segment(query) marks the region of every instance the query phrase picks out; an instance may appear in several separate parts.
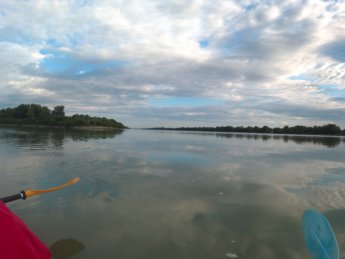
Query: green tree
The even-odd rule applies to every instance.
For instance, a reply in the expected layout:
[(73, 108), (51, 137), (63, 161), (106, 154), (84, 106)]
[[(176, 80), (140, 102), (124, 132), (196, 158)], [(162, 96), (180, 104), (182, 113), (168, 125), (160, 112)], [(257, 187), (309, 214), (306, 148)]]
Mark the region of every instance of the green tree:
[(271, 133), (272, 131), (272, 129), (265, 125), (264, 127), (263, 125), (262, 132), (263, 133)]
[(342, 131), (339, 127), (334, 124), (328, 124), (322, 127), (322, 133), (324, 134), (335, 135), (339, 135), (343, 132)]
[(33, 109), (32, 105), (29, 105), (27, 110), (26, 121), (29, 123), (33, 123), (35, 119), (34, 109)]
[(49, 108), (45, 106), (44, 106), (42, 107), (41, 107), (38, 118), (39, 118), (39, 124), (48, 125), (52, 124), (51, 123), (51, 112)]
[(55, 106), (53, 112), (52, 110), (52, 115), (58, 117), (64, 117), (65, 115), (64, 108), (66, 108), (62, 105), (58, 106)]
[(14, 109), (14, 117), (17, 119), (23, 119), (27, 118), (28, 110), (29, 105), (25, 104), (22, 104), (20, 105), (15, 108)]

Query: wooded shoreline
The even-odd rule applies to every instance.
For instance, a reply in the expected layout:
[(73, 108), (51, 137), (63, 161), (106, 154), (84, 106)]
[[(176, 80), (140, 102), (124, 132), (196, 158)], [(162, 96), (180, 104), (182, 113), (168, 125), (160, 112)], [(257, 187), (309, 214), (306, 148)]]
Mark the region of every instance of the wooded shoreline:
[(65, 116), (64, 105), (55, 106), (52, 111), (48, 107), (37, 104), (22, 104), (14, 108), (0, 109), (0, 125), (28, 126), (58, 128), (87, 128), (97, 130), (104, 130), (105, 128), (126, 129), (127, 127), (121, 123), (113, 119), (109, 119), (104, 117), (98, 117), (80, 114), (75, 114), (71, 116)]
[[(29, 124), (4, 124), (0, 123), (0, 127), (4, 128), (8, 127), (9, 128), (21, 128), (26, 129), (24, 128), (31, 129), (36, 129), (34, 128), (41, 129), (52, 129), (71, 130), (75, 130), (94, 131), (100, 131), (98, 132), (105, 131), (121, 131), (125, 129), (123, 128), (110, 127), (104, 126), (72, 126), (68, 127), (62, 126), (39, 125)], [(124, 128), (126, 129), (128, 129), (129, 128)]]
[(271, 128), (267, 126), (260, 127), (256, 126), (252, 127), (253, 126), (243, 127), (244, 126), (237, 127), (229, 126), (207, 127), (188, 127), (168, 128), (164, 127), (148, 128), (148, 130), (163, 130), (186, 131), (213, 132), (238, 133), (249, 133), (272, 134), (279, 134), (302, 135), (314, 135), (337, 136), (345, 136), (345, 129), (342, 130), (340, 127), (334, 124), (329, 124), (321, 126), (313, 126), (311, 127), (298, 125), (290, 127), (285, 125), (283, 128)]

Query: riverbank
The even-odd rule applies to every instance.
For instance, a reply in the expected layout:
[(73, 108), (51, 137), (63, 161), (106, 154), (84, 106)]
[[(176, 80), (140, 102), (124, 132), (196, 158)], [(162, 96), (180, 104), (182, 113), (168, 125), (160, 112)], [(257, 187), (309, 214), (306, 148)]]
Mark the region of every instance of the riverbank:
[(41, 125), (25, 124), (21, 125), (11, 124), (0, 124), (0, 127), (17, 128), (21, 128), (36, 129), (34, 128), (41, 129), (53, 129), (70, 130), (74, 130), (93, 131), (121, 131), (125, 129), (123, 128), (110, 127), (102, 126), (72, 126), (68, 127), (62, 126), (57, 126)]
[(152, 128), (148, 128), (148, 130), (163, 130), (186, 131), (213, 132), (230, 133), (243, 133), (266, 134), (278, 134), (301, 135), (314, 135), (337, 136), (345, 136), (345, 129), (342, 129), (338, 126), (334, 124), (328, 124), (321, 126), (306, 126), (298, 125), (290, 127), (285, 125), (283, 128), (271, 128), (267, 126), (260, 127), (256, 126), (251, 126), (245, 127), (241, 126), (237, 127), (229, 126), (205, 127), (188, 127), (170, 128), (160, 127)]
[(81, 127), (95, 127), (96, 130), (100, 130), (101, 126), (103, 131), (105, 128), (109, 128), (124, 129), (128, 128), (122, 123), (110, 118), (91, 116), (83, 114), (75, 114), (71, 116), (65, 116), (64, 105), (55, 106), (53, 110), (50, 110), (48, 107), (37, 104), (22, 104), (14, 108), (0, 109), (0, 124), (15, 125), (28, 125), (36, 127), (60, 127), (64, 128)]

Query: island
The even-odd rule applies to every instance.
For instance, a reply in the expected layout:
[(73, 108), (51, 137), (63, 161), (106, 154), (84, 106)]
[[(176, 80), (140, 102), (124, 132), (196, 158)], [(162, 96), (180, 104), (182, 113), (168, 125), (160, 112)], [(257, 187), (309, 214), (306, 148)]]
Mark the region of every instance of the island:
[(244, 133), (251, 133), (274, 134), (287, 134), (310, 135), (328, 135), (345, 136), (345, 129), (342, 129), (338, 126), (334, 124), (328, 124), (321, 126), (306, 126), (298, 125), (289, 127), (289, 126), (271, 128), (267, 126), (260, 127), (256, 126), (250, 126), (246, 127), (240, 126), (235, 127), (233, 126), (228, 126), (206, 127), (188, 127), (170, 128), (160, 127), (152, 128), (148, 128), (151, 130), (164, 130), (187, 131), (191, 131), (214, 132), (221, 132)]
[(43, 127), (77, 128), (83, 128), (99, 130), (106, 129), (127, 129), (128, 127), (113, 119), (108, 119), (104, 117), (97, 117), (80, 114), (75, 114), (71, 116), (66, 116), (64, 111), (65, 107), (62, 105), (55, 106), (51, 111), (47, 106), (43, 106), (39, 104), (21, 104), (14, 108), (0, 109), (0, 125), (32, 126)]

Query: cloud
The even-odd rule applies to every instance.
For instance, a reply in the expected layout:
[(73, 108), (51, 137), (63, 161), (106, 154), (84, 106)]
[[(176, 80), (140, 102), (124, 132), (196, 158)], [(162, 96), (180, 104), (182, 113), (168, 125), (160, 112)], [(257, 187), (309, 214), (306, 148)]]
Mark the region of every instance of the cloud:
[[(343, 100), (345, 79), (344, 40), (338, 36), (344, 31), (345, 8), (337, 1), (231, 1), (213, 1), (195, 0), (186, 2), (176, 0), (147, 2), (131, 0), (123, 2), (104, 1), (48, 2), (28, 1), (24, 3), (4, 2), (0, 4), (0, 41), (1, 107), (15, 106), (22, 102), (36, 102), (51, 106), (64, 103), (67, 111), (102, 114), (113, 117), (132, 127), (185, 125), (262, 124), (279, 125), (285, 123), (314, 124), (320, 122), (334, 122), (345, 127), (345, 122), (341, 114), (345, 107)], [(195, 105), (161, 107), (161, 103), (152, 100), (183, 100), (204, 100)], [(324, 85), (332, 85), (327, 89)]]
[(332, 42), (326, 44), (321, 47), (321, 53), (325, 55), (330, 57), (336, 61), (343, 63), (345, 63), (345, 39), (339, 39)]

